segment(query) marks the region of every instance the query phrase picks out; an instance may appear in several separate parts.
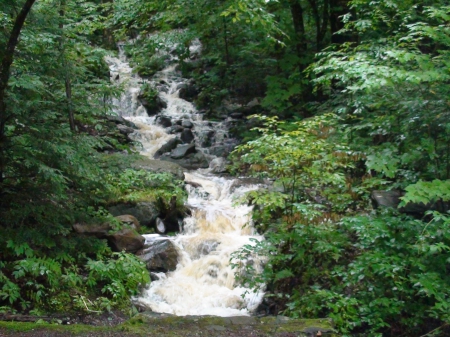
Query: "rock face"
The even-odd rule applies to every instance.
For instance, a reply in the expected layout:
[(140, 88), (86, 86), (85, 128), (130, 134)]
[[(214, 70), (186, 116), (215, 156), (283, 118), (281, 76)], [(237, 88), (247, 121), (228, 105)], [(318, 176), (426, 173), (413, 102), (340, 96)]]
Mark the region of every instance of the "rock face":
[(112, 215), (117, 216), (123, 214), (129, 214), (136, 218), (139, 223), (144, 226), (151, 226), (159, 215), (159, 210), (156, 205), (151, 202), (145, 201), (147, 202), (128, 203), (124, 203), (109, 207), (108, 210)]
[(74, 231), (80, 234), (94, 236), (100, 238), (106, 238), (112, 249), (119, 251), (123, 251), (134, 253), (136, 252), (144, 246), (145, 238), (136, 232), (140, 228), (139, 222), (133, 215), (122, 215), (115, 218), (121, 223), (120, 230), (114, 231), (115, 228), (110, 223), (94, 224), (75, 224), (73, 227)]
[(142, 260), (146, 265), (148, 270), (154, 272), (166, 272), (175, 270), (178, 262), (179, 254), (174, 244), (168, 239), (163, 238), (161, 239), (154, 240), (145, 245), (144, 249), (138, 252), (137, 254)]

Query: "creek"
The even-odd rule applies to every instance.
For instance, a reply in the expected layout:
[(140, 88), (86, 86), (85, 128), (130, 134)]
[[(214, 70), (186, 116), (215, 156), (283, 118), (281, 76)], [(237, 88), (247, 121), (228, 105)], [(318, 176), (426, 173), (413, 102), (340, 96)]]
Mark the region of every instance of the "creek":
[[(246, 192), (259, 188), (256, 184), (245, 183), (243, 179), (235, 179), (214, 174), (214, 168), (224, 164), (225, 158), (216, 156), (218, 150), (233, 147), (237, 142), (228, 135), (229, 119), (220, 122), (204, 120), (202, 115), (193, 104), (179, 97), (180, 90), (188, 82), (176, 71), (176, 60), (172, 59), (167, 63), (167, 67), (154, 75), (151, 79), (145, 80), (134, 74), (123, 52), (123, 46), (119, 46), (119, 58), (108, 57), (107, 61), (110, 67), (111, 79), (124, 87), (124, 94), (113, 102), (117, 114), (133, 122), (139, 129), (130, 136), (142, 145), (141, 154), (152, 158), (161, 147), (173, 138), (180, 138), (180, 133), (173, 132), (175, 126), (186, 126), (185, 130), (192, 133), (193, 141), (181, 143), (172, 152), (183, 147), (195, 145), (195, 161), (179, 163), (185, 167), (185, 178), (188, 197), (186, 205), (190, 210), (191, 215), (183, 220), (182, 229), (175, 237), (169, 237), (178, 250), (179, 256), (176, 270), (166, 273), (157, 273), (149, 288), (144, 290), (141, 296), (135, 299), (137, 303), (159, 313), (168, 313), (180, 316), (191, 315), (209, 315), (224, 316), (249, 315), (261, 303), (263, 296), (263, 291), (254, 293), (251, 289), (238, 285), (235, 279), (235, 272), (229, 263), (233, 253), (245, 245), (253, 244), (255, 240), (264, 240), (256, 232), (251, 223), (251, 207), (242, 204), (236, 206), (236, 200)], [(138, 99), (144, 82), (157, 89), (159, 98), (164, 102), (165, 108), (151, 117)], [(145, 235), (147, 244), (160, 240), (168, 240), (163, 235)], [(254, 268), (260, 268), (261, 262), (255, 257), (250, 261), (240, 261), (244, 263), (251, 263)], [(195, 42), (191, 47), (191, 53), (199, 52), (201, 45)], [(168, 154), (162, 154), (161, 159), (174, 159)]]

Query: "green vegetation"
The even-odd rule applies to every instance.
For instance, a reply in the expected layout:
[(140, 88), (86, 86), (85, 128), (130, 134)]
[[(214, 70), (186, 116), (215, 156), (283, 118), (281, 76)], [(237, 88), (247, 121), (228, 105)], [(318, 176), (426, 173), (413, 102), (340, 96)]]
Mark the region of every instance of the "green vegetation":
[(107, 116), (111, 113), (109, 101), (120, 92), (110, 84), (108, 68), (103, 58), (110, 52), (101, 47), (108, 37), (105, 23), (108, 6), (100, 3), (68, 1), (13, 1), (0, 3), (0, 20), (2, 24), (0, 39), (1, 75), (0, 94), (0, 312), (41, 314), (47, 312), (65, 312), (70, 311), (99, 312), (115, 308), (130, 309), (130, 296), (136, 295), (141, 287), (150, 281), (145, 265), (134, 255), (121, 252), (112, 252), (106, 241), (73, 233), (72, 226), (78, 223), (96, 224), (115, 221), (105, 208), (111, 203), (151, 198), (168, 204), (174, 194), (180, 207), (184, 199), (181, 183), (168, 174), (155, 174), (127, 169), (136, 156), (111, 156), (106, 151), (133, 151), (113, 123), (108, 122)]
[[(342, 334), (361, 333), (382, 336), (443, 336), (449, 333), (450, 283), (449, 273), (450, 249), (450, 123), (449, 101), (450, 9), (446, 1), (416, 0), (263, 0), (189, 1), (117, 0), (113, 2), (59, 1), (8, 0), (0, 3), (0, 56), (2, 60), (0, 84), (0, 305), (3, 311), (103, 310), (126, 305), (129, 297), (149, 278), (135, 256), (112, 252), (102, 240), (81, 238), (71, 231), (73, 224), (112, 221), (105, 207), (116, 202), (161, 201), (161, 209), (168, 209), (172, 199), (181, 207), (185, 196), (180, 184), (167, 175), (127, 169), (122, 160), (104, 153), (104, 149), (132, 151), (105, 118), (109, 111), (108, 100), (119, 93), (110, 84), (103, 58), (114, 37), (118, 40), (134, 39), (124, 47), (137, 72), (147, 78), (163, 68), (168, 58), (165, 51), (179, 58), (179, 69), (195, 84), (195, 103), (217, 118), (227, 103), (247, 104), (256, 98), (257, 106), (248, 110), (254, 130), (241, 133), (245, 141), (233, 152), (231, 172), (272, 180), (270, 189), (250, 192), (245, 200), (254, 206), (254, 222), (267, 239), (236, 252), (234, 261), (241, 281), (257, 288), (266, 285), (271, 312), (302, 318), (332, 317)], [(391, 191), (403, 197), (399, 206), (372, 208), (370, 195), (374, 190)], [(255, 252), (267, 260), (263, 273), (256, 273), (245, 260)], [(141, 98), (155, 103), (155, 89), (144, 85)], [(188, 49), (196, 38), (203, 44), (200, 53)], [(31, 11), (29, 15), (17, 14), (22, 7)], [(246, 130), (241, 124), (235, 130)]]

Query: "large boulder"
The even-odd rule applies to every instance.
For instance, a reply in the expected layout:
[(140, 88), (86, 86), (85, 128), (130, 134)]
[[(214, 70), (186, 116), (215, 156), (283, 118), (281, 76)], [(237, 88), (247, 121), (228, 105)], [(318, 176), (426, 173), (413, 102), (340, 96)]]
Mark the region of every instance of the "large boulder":
[(228, 164), (227, 160), (223, 157), (218, 157), (216, 158), (215, 158), (210, 162), (209, 167), (212, 170), (210, 171), (217, 174), (226, 173), (227, 171), (227, 164)]
[(167, 107), (167, 103), (162, 99), (158, 96), (153, 97), (150, 99), (146, 98), (146, 96), (142, 94), (139, 94), (137, 98), (144, 108), (149, 116), (152, 116), (157, 114)]
[(162, 237), (146, 243), (143, 249), (137, 253), (140, 258), (146, 265), (148, 270), (154, 272), (166, 272), (175, 270), (178, 263), (179, 253), (176, 247), (171, 240)]
[(133, 216), (128, 214), (117, 216), (116, 219), (120, 224), (119, 228), (115, 225), (109, 223), (95, 224), (82, 224), (78, 223), (73, 226), (74, 231), (80, 234), (92, 236), (99, 238), (106, 238), (108, 241), (112, 249), (118, 251), (124, 251), (134, 253), (143, 248), (145, 240), (137, 231), (140, 227), (139, 221)]
[(147, 158), (142, 158), (142, 159), (133, 163), (132, 167), (136, 169), (142, 169), (148, 171), (157, 173), (161, 173), (165, 172), (173, 174), (177, 178), (184, 181), (184, 173), (185, 169), (177, 163), (173, 162), (158, 160), (151, 159)]
[(187, 143), (187, 144), (191, 143), (194, 139), (194, 135), (192, 131), (189, 129), (184, 129), (181, 133), (180, 138), (183, 143)]
[(172, 151), (170, 155), (171, 158), (174, 159), (179, 159), (183, 158), (192, 153), (196, 153), (195, 144), (189, 144), (187, 145), (183, 145), (179, 146), (173, 150)]
[(112, 248), (117, 251), (125, 251), (131, 253), (135, 253), (144, 247), (144, 243), (145, 241), (144, 237), (137, 233), (136, 230), (129, 228), (124, 228), (106, 237)]
[(192, 102), (193, 102), (196, 97), (198, 96), (199, 92), (198, 88), (196, 86), (193, 82), (189, 82), (189, 83), (184, 84), (180, 87), (179, 92), (179, 97), (187, 101)]
[(124, 214), (129, 214), (133, 216), (138, 220), (141, 225), (146, 226), (151, 226), (159, 215), (159, 211), (158, 207), (154, 203), (147, 201), (143, 202), (131, 203), (122, 203), (109, 207), (108, 210), (112, 215), (116, 216)]
[(209, 161), (205, 156), (203, 153), (199, 152), (195, 153), (192, 153), (184, 157), (177, 159), (171, 157), (173, 156), (168, 155), (164, 155), (160, 157), (161, 162), (162, 161), (166, 161), (176, 163), (182, 167), (188, 170), (193, 170), (201, 168), (208, 168), (209, 166)]
[(155, 152), (154, 157), (156, 159), (160, 157), (163, 154), (171, 151), (177, 147), (177, 145), (181, 144), (181, 141), (177, 138), (171, 138), (164, 144)]
[(376, 191), (372, 191), (371, 196), (372, 201), (375, 208), (382, 207), (393, 208), (397, 208), (401, 200), (400, 199), (403, 195), (404, 194), (400, 191), (396, 190), (387, 191), (381, 190), (374, 190)]
[(371, 192), (371, 199), (372, 199), (374, 208), (387, 207), (394, 208), (398, 209), (401, 213), (405, 213), (415, 215), (422, 215), (428, 211), (432, 210), (436, 210), (442, 212), (446, 212), (449, 210), (450, 206), (449, 204), (440, 200), (434, 202), (426, 203), (428, 204), (420, 203), (410, 202), (404, 206), (399, 208), (398, 207), (401, 201), (401, 197), (406, 193), (398, 190), (384, 191), (386, 190), (376, 190)]

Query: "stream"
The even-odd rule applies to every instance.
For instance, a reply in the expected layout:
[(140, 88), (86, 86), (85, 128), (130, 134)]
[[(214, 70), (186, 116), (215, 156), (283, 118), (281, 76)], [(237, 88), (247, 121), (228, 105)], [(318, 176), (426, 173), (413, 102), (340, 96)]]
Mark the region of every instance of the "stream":
[[(111, 78), (115, 83), (123, 85), (125, 89), (121, 97), (113, 102), (117, 114), (133, 122), (139, 129), (130, 136), (135, 140), (142, 144), (141, 154), (153, 159), (158, 150), (171, 139), (176, 137), (180, 138), (180, 133), (173, 132), (175, 126), (186, 126), (187, 133), (191, 132), (193, 137), (191, 142), (178, 145), (172, 152), (187, 147), (195, 145), (195, 160), (201, 168), (184, 170), (188, 199), (186, 204), (192, 215), (184, 219), (181, 232), (172, 238), (154, 234), (144, 235), (147, 244), (160, 240), (171, 240), (176, 247), (179, 256), (176, 270), (166, 273), (157, 273), (150, 286), (134, 301), (154, 312), (174, 314), (179, 316), (196, 315), (234, 316), (251, 314), (261, 302), (264, 294), (238, 285), (235, 281), (235, 272), (230, 265), (231, 254), (240, 248), (264, 237), (257, 235), (251, 223), (251, 207), (244, 205), (235, 205), (237, 198), (248, 191), (258, 189), (258, 185), (245, 183), (241, 180), (223, 177), (213, 173), (213, 168), (222, 165), (225, 159), (216, 155), (218, 150), (236, 145), (236, 141), (228, 136), (227, 121), (217, 122), (203, 120), (203, 116), (193, 104), (179, 97), (179, 91), (187, 82), (176, 70), (176, 65), (173, 61), (168, 63), (166, 68), (156, 74), (149, 80), (145, 80), (134, 74), (123, 52), (123, 46), (119, 46), (119, 58), (109, 57), (106, 60), (110, 68)], [(156, 115), (150, 117), (138, 99), (142, 85), (146, 82), (157, 88), (159, 97), (165, 102), (166, 107)], [(255, 256), (252, 261), (247, 261), (257, 270), (261, 263)], [(193, 43), (191, 52), (197, 52), (202, 46), (198, 43)], [(170, 154), (162, 154), (161, 159), (170, 159)], [(191, 168), (192, 163), (188, 164), (183, 167)]]

